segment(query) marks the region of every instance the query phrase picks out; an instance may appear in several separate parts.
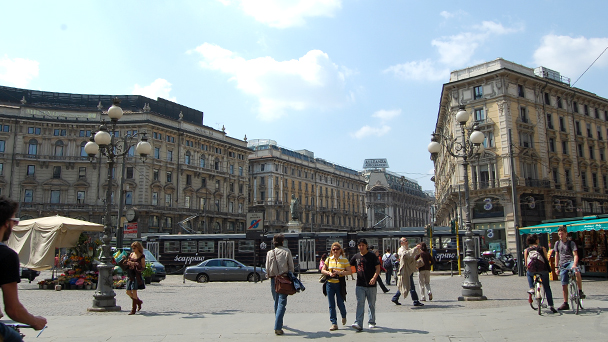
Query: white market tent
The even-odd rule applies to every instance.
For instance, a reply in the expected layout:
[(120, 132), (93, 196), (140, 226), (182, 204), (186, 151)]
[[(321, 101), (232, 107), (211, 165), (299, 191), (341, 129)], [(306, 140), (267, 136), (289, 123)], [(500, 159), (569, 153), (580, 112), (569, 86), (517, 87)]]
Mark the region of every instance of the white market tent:
[(40, 271), (52, 268), (54, 264), (55, 248), (63, 248), (74, 247), (77, 243), (81, 233), (87, 231), (93, 231), (97, 232), (105, 230), (103, 225), (61, 216), (52, 216), (21, 221), (19, 224), (13, 227), (13, 231), (7, 243), (7, 245), (18, 253), (21, 265), (24, 267)]

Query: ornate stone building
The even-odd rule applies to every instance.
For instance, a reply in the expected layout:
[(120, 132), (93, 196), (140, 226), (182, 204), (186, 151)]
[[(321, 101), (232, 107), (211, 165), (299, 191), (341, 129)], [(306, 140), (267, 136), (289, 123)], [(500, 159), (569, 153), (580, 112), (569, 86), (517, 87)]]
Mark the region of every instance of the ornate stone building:
[(429, 211), (432, 198), (425, 193), (417, 182), (384, 169), (371, 169), (364, 172), (365, 178), (367, 182), (366, 189), (366, 205), (368, 212), (367, 228), (375, 228), (387, 230), (398, 230), (402, 227), (422, 227), (431, 222), (430, 221)]
[[(92, 133), (97, 130), (102, 119), (107, 120), (106, 110), (111, 106), (113, 96), (58, 93), (0, 87), (0, 190), (2, 194), (20, 201), (20, 217), (24, 219), (58, 214), (101, 223), (105, 208), (104, 203), (106, 189), (111, 186), (114, 204), (118, 202), (120, 181), (124, 163), (124, 206), (137, 209), (139, 233), (174, 233), (185, 232), (177, 223), (188, 218), (184, 225), (188, 231), (210, 233), (232, 233), (243, 232), (247, 209), (246, 194), (248, 187), (248, 149), (245, 141), (232, 138), (221, 131), (202, 125), (203, 112), (162, 99), (154, 100), (141, 96), (118, 96), (125, 114), (117, 123), (120, 141), (125, 135), (137, 136), (131, 141), (135, 143), (145, 131), (154, 150), (144, 163), (130, 151), (124, 160), (120, 158), (114, 170), (108, 170), (105, 158), (90, 162), (83, 148)], [(107, 184), (107, 172), (113, 173), (113, 184)], [(118, 205), (113, 205), (112, 211), (118, 213)]]
[(278, 146), (276, 141), (264, 139), (249, 141), (249, 147), (253, 150), (249, 156), (250, 179), (249, 198), (249, 211), (265, 213), (265, 224), (269, 232), (285, 232), (290, 218), (290, 201), (293, 194), (299, 199), (303, 209), (302, 215), (303, 231), (328, 231), (359, 230), (365, 226), (366, 218), (364, 199), (365, 199), (365, 180), (360, 172), (331, 163), (320, 158), (315, 158), (313, 152), (305, 150), (294, 151)]
[(571, 87), (568, 80), (557, 72), (541, 67), (534, 69), (500, 59), (452, 72), (449, 83), (443, 85), (435, 131), (451, 139), (461, 139), (460, 125), (454, 119), (459, 106), (464, 106), (472, 117), (467, 124), (470, 129), (475, 123), (487, 137), (484, 143), (485, 150), (480, 158), (471, 160), (468, 176), (463, 174), (462, 160), (451, 157), (443, 149), (435, 161), (435, 177), (437, 208), (437, 224), (448, 225), (450, 220), (459, 218), (464, 208), (464, 177), (469, 176), (471, 191), (470, 201), (473, 228), (486, 230), (480, 241), (482, 248), (507, 248), (515, 251), (515, 235), (510, 176), (509, 131), (512, 138), (517, 199), (519, 204), (518, 221), (522, 227), (539, 224), (542, 220), (604, 213), (608, 211), (608, 166), (605, 140), (608, 136), (608, 100), (584, 90)]

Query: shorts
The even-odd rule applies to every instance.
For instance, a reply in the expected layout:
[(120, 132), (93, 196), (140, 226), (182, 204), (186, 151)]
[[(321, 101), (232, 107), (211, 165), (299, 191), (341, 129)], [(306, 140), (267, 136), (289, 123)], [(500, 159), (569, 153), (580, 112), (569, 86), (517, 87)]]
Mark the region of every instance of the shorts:
[[(572, 268), (573, 262), (574, 261), (572, 261), (560, 266), (559, 270), (559, 274), (562, 286), (563, 285), (568, 285), (569, 281), (569, 275), (568, 271)], [(578, 273), (578, 268), (577, 266), (574, 270)]]

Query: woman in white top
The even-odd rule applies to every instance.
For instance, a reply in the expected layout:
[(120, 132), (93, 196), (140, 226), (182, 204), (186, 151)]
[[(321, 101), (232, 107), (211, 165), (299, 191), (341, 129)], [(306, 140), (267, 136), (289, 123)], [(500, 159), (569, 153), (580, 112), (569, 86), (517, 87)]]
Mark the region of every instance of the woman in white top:
[(271, 292), (274, 300), (275, 322), (274, 329), (276, 335), (281, 335), (284, 333), (282, 329), (283, 325), (283, 318), (286, 310), (287, 296), (286, 294), (279, 294), (275, 292), (275, 277), (278, 275), (283, 275), (289, 272), (294, 272), (293, 258), (290, 250), (283, 246), (284, 238), (284, 234), (276, 234), (273, 238), (274, 249), (269, 251), (266, 258), (266, 269), (267, 275), (271, 280)]

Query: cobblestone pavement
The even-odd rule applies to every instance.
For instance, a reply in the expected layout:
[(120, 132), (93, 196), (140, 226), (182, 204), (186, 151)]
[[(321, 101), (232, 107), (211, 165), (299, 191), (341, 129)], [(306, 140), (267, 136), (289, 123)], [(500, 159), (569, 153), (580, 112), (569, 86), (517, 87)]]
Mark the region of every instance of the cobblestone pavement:
[[(214, 282), (202, 284), (190, 281), (183, 282), (182, 276), (170, 275), (164, 281), (147, 285), (146, 289), (139, 292), (146, 311), (169, 315), (173, 314), (194, 315), (217, 313), (273, 313), (272, 302), (268, 280), (260, 283), (238, 282)], [(434, 297), (432, 302), (427, 301), (424, 307), (413, 307), (411, 298), (401, 299), (402, 306), (395, 306), (390, 300), (397, 288), (393, 285), (388, 287), (391, 291), (384, 295), (378, 287), (376, 309), (378, 313), (402, 312), (408, 310), (440, 311), (460, 308), (475, 309), (511, 306), (527, 306), (527, 278), (514, 275), (481, 275), (480, 280), (488, 300), (479, 302), (459, 302), (457, 299), (461, 292), (462, 277), (456, 276), (434, 275), (430, 278)], [(44, 272), (31, 284), (26, 280), (19, 284), (20, 300), (32, 314), (46, 316), (65, 316), (98, 315), (100, 313), (90, 313), (85, 310), (91, 306), (94, 290), (65, 290), (59, 291), (38, 289), (37, 281), (51, 277), (50, 272)], [(321, 285), (318, 281), (319, 273), (308, 273), (301, 276), (303, 282), (307, 289), (303, 292), (289, 297), (287, 309), (287, 313), (328, 313), (327, 302), (321, 291)], [(608, 301), (608, 280), (584, 280), (583, 287), (590, 300)], [(349, 280), (347, 284), (347, 309), (350, 318), (355, 310), (355, 281)], [(129, 311), (131, 302), (123, 290), (117, 288), (116, 293), (117, 304), (121, 306), (123, 311)], [(557, 306), (561, 303), (561, 285), (556, 281), (552, 281), (551, 286)]]

